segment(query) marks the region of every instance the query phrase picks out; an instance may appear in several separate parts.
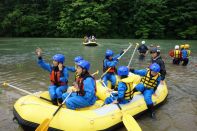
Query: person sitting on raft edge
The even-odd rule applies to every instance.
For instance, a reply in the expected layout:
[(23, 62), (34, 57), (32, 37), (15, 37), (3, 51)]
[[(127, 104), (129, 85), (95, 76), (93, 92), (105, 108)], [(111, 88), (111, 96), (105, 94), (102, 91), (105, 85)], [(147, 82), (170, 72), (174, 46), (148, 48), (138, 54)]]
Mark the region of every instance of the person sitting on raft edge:
[(68, 80), (69, 76), (67, 68), (63, 65), (65, 61), (65, 58), (63, 54), (57, 54), (52, 57), (53, 61), (53, 63), (51, 66), (50, 64), (45, 62), (42, 57), (42, 50), (39, 48), (36, 49), (36, 54), (38, 58), (38, 65), (45, 70), (49, 71), (50, 73), (50, 79), (51, 83), (49, 87), (48, 88), (51, 100), (54, 105), (58, 105), (58, 101), (60, 103), (62, 103), (62, 93), (66, 91), (67, 91), (68, 85)]
[[(79, 76), (76, 81), (75, 83), (74, 81), (74, 86), (75, 90), (73, 90), (73, 92), (70, 97), (66, 100), (65, 104), (68, 109), (70, 109), (74, 110), (78, 108), (82, 108), (87, 107), (93, 105), (96, 101), (97, 100), (96, 93), (96, 82), (94, 78), (89, 74), (90, 64), (89, 62), (85, 60), (82, 60), (77, 63), (77, 73)], [(62, 95), (62, 99), (64, 100), (68, 95), (69, 93), (67, 92)], [(74, 92), (75, 91), (77, 92)]]
[(129, 102), (130, 102), (130, 101), (133, 97), (133, 82), (132, 78), (128, 76), (129, 72), (129, 71), (128, 67), (124, 66), (120, 66), (118, 69), (117, 73), (120, 78), (118, 85), (118, 92), (116, 93), (112, 93), (109, 97), (105, 99), (105, 104), (116, 103), (125, 104)]
[(149, 68), (145, 69), (137, 70), (130, 68), (130, 72), (131, 72), (138, 75), (142, 76), (141, 82), (135, 86), (134, 91), (134, 92), (139, 91), (144, 95), (144, 98), (148, 108), (148, 110), (150, 114), (151, 118), (156, 119), (154, 108), (154, 105), (152, 100), (152, 96), (155, 92), (155, 91), (160, 83), (161, 79), (161, 76), (159, 72), (160, 72), (160, 66), (156, 63), (152, 63), (154, 64), (151, 64)]

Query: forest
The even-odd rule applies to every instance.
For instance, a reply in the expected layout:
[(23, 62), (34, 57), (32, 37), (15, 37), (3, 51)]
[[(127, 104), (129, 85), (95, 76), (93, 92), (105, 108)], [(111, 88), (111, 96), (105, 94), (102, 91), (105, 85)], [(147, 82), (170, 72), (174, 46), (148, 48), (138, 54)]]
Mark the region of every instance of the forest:
[(197, 17), (197, 0), (0, 0), (0, 37), (46, 37), (81, 38), (85, 35), (94, 35), (98, 38), (128, 38), (159, 39), (197, 39)]

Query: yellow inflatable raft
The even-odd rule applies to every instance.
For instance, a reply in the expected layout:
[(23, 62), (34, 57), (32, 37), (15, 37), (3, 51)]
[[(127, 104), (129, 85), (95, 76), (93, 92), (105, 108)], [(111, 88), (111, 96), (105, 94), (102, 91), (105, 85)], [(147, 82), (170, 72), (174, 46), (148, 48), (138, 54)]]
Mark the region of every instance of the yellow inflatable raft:
[[(79, 131), (86, 131), (105, 130), (112, 129), (118, 125), (122, 124), (122, 114), (126, 113), (134, 116), (146, 110), (147, 108), (144, 98), (142, 94), (138, 92), (135, 93), (133, 98), (128, 104), (120, 105), (122, 108), (122, 113), (120, 110), (116, 104), (111, 104), (102, 106), (104, 99), (110, 95), (107, 91), (106, 87), (103, 87), (101, 83), (97, 80), (97, 93), (98, 99), (94, 105), (89, 107), (84, 108), (77, 110), (71, 110), (64, 107), (61, 109), (59, 111), (49, 124), (49, 130), (56, 130)], [(14, 106), (14, 116), (17, 120), (23, 127), (29, 131), (30, 129), (34, 129), (47, 118), (50, 118), (54, 112), (57, 108), (57, 106), (52, 105), (52, 103), (35, 96), (31, 95), (27, 95), (17, 100)], [(160, 84), (157, 89), (155, 95), (153, 95), (153, 100), (155, 105), (157, 105), (164, 101), (167, 96), (168, 92), (167, 86), (165, 81), (163, 85)], [(130, 78), (131, 77), (133, 81), (133, 86), (140, 82), (140, 76), (131, 74)], [(44, 92), (37, 93), (37, 95), (50, 99), (48, 91)]]
[(88, 46), (97, 46), (98, 45), (96, 41), (88, 41), (90, 42), (85, 43), (87, 42), (83, 42), (83, 45)]

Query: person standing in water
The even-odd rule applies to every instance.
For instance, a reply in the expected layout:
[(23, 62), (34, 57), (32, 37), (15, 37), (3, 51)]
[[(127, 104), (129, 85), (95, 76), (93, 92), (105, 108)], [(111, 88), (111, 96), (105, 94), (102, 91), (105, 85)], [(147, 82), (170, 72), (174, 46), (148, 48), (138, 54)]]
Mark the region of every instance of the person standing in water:
[(160, 55), (160, 51), (157, 47), (153, 47), (155, 48), (152, 48), (150, 52), (151, 54), (151, 65), (153, 63), (157, 63), (160, 67), (161, 81), (161, 83), (162, 85), (165, 78), (166, 73), (165, 64)]
[(173, 60), (173, 64), (179, 65), (181, 60), (181, 54), (182, 54), (180, 50), (179, 49), (179, 45), (176, 45), (174, 50), (173, 53), (173, 58), (174, 56)]
[(144, 60), (144, 59), (148, 52), (148, 48), (145, 44), (145, 41), (142, 41), (140, 46), (138, 48), (139, 60)]

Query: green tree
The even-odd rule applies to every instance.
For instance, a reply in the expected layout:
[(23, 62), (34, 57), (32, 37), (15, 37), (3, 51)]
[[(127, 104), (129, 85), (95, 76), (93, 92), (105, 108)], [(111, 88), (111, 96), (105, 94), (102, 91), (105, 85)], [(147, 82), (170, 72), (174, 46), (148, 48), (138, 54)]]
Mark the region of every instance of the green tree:
[(197, 6), (197, 1), (193, 0), (138, 0), (133, 1), (127, 0), (36, 0), (38, 1), (32, 0), (0, 0), (0, 36), (11, 36), (34, 37), (83, 37), (85, 34), (90, 35), (94, 34), (98, 37), (109, 38), (164, 38), (187, 39), (197, 39), (196, 31), (197, 32), (196, 22), (197, 16), (196, 8)]

